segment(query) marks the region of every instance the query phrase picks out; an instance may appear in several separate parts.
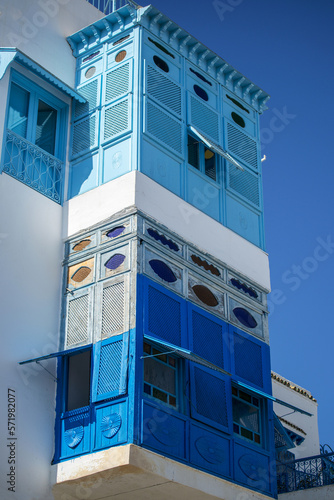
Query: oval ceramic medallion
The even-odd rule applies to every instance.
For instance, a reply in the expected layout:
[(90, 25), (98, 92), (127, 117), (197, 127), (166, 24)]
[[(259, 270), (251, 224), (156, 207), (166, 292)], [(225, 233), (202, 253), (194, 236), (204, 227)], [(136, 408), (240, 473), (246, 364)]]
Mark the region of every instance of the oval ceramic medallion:
[(154, 272), (163, 280), (170, 283), (177, 281), (177, 279), (174, 273), (170, 267), (162, 261), (157, 259), (153, 259), (149, 261), (149, 263)]
[(199, 454), (208, 462), (214, 464), (222, 463), (225, 458), (225, 454), (223, 449), (218, 445), (214, 439), (202, 436), (195, 441), (195, 446)]
[(83, 426), (78, 426), (78, 427), (66, 430), (64, 434), (64, 439), (67, 446), (73, 449), (74, 448), (81, 442), (83, 437), (84, 431)]
[(109, 439), (110, 439), (115, 436), (118, 432), (121, 426), (122, 422), (122, 420), (119, 414), (115, 413), (112, 414), (108, 415), (107, 415), (102, 418), (100, 427), (102, 432), (103, 436)]
[(194, 285), (192, 288), (194, 292), (200, 301), (210, 307), (214, 307), (218, 305), (218, 301), (213, 293), (208, 288), (203, 285)]
[(254, 317), (245, 309), (241, 307), (238, 307), (233, 309), (233, 313), (240, 323), (242, 323), (245, 327), (252, 328), (252, 329), (257, 327), (257, 323)]
[(125, 255), (121, 254), (113, 254), (115, 255), (111, 256), (109, 260), (104, 264), (106, 268), (111, 270), (115, 270), (122, 265), (125, 259)]
[(72, 275), (71, 279), (76, 282), (78, 283), (83, 281), (88, 277), (91, 272), (91, 268), (90, 268), (86, 266), (82, 266)]

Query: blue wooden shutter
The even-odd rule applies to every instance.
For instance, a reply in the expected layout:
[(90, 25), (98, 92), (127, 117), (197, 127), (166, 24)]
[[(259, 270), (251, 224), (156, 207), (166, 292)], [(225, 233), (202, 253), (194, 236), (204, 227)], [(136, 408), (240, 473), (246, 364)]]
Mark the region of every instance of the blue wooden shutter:
[(154, 336), (165, 340), (175, 345), (182, 346), (182, 335), (184, 330), (185, 314), (185, 310), (183, 302), (178, 296), (168, 291), (164, 288), (158, 285), (148, 284), (145, 291), (146, 313), (146, 320), (145, 331)]
[(232, 124), (227, 121), (226, 131), (227, 129), (227, 143), (228, 151), (234, 156), (238, 159), (242, 160), (252, 168), (256, 170), (258, 169), (258, 153), (257, 144), (255, 140), (251, 138)]
[(252, 337), (239, 330), (239, 329), (230, 325), (231, 338), (232, 344), (232, 372), (243, 381), (250, 383), (267, 391), (271, 392), (270, 364), (269, 351), (269, 346), (263, 342)]
[(151, 66), (147, 65), (146, 72), (146, 91), (152, 98), (156, 99), (159, 103), (168, 108), (168, 110), (173, 112), (180, 116), (182, 107), (181, 93), (181, 89), (178, 85), (161, 73), (152, 68)]
[(257, 207), (261, 207), (261, 200), (260, 191), (261, 187), (260, 180), (261, 182), (260, 175), (254, 174), (247, 170), (241, 171), (232, 164), (228, 163), (228, 189), (232, 190), (232, 191)]
[(197, 128), (204, 133), (219, 143), (219, 115), (209, 107), (193, 96), (190, 96), (190, 124)]
[(128, 351), (128, 343), (127, 334), (122, 334), (94, 344), (94, 355), (93, 376), (92, 401), (99, 401), (110, 398), (114, 398), (127, 392), (127, 373)]
[(190, 337), (190, 349), (196, 354), (216, 365), (224, 369), (224, 340), (223, 336), (226, 331), (225, 323), (224, 323), (213, 316), (210, 316), (202, 311), (200, 311), (189, 305)]
[(10, 93), (9, 109), (8, 118), (8, 122), (7, 126), (10, 130), (19, 135), (26, 138), (27, 132), (28, 112), (29, 104), (29, 100), (30, 94), (25, 90), (12, 82)]
[(191, 377), (191, 385), (190, 389), (191, 401), (190, 409), (192, 418), (216, 427), (229, 431), (231, 423), (231, 399), (230, 378), (207, 368), (191, 363), (190, 369)]
[(177, 120), (158, 107), (154, 105), (148, 100), (146, 100), (146, 113), (145, 132), (152, 136), (166, 146), (179, 154), (179, 155), (183, 153), (182, 140), (182, 124)]

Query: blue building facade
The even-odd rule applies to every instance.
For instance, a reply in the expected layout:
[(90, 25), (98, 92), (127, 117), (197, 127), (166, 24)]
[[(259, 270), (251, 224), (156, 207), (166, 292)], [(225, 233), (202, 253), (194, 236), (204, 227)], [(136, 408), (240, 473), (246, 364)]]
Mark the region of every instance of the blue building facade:
[[(136, 207), (136, 201), (92, 224), (81, 221), (81, 228), (66, 239), (63, 266), (61, 320), (58, 352), (36, 359), (58, 358), (54, 464), (130, 443), (199, 470), (269, 496), (276, 496), (274, 425), (272, 404), (267, 301), (267, 290), (244, 251), (246, 247), (263, 256), (264, 242), (259, 118), (269, 97), (266, 93), (152, 6), (137, 8), (130, 3), (67, 38), (76, 59), (76, 87), (72, 90), (19, 52), (6, 51), (9, 62), (15, 60), (67, 96), (63, 101), (12, 69), (10, 79), (1, 170), (62, 206), (70, 206), (71, 202), (123, 179), (125, 184), (133, 171), (150, 178), (153, 191), (169, 193), (161, 202), (165, 211), (170, 210), (166, 198), (186, 209), (187, 238), (164, 223), (158, 216)], [(216, 252), (209, 253), (196, 218), (187, 218), (192, 208), (204, 215), (208, 225), (214, 220), (239, 242), (229, 252), (240, 256), (243, 272)], [(95, 211), (98, 196), (85, 207), (86, 213)], [(66, 127), (70, 120), (70, 140), (67, 148)], [(210, 236), (213, 242), (217, 236), (214, 232)]]

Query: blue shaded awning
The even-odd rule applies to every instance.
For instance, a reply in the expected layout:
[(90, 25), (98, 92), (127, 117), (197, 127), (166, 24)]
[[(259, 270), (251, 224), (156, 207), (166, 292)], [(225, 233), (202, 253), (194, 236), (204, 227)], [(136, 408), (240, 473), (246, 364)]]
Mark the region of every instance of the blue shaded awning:
[(90, 349), (92, 347), (92, 343), (87, 345), (70, 349), (56, 352), (46, 355), (34, 358), (19, 362), (20, 366), (21, 365), (33, 362), (39, 362), (39, 361), (57, 357), (69, 355), (74, 353), (77, 354), (86, 350)]
[(13, 61), (15, 61), (27, 68), (35, 74), (69, 96), (73, 98), (82, 104), (86, 102), (86, 99), (65, 83), (60, 80), (26, 55), (15, 48), (2, 48), (0, 51), (0, 80), (4, 75), (9, 65)]
[(210, 139), (207, 136), (200, 132), (194, 127), (190, 125), (189, 127), (190, 131), (210, 149), (224, 158), (233, 165), (240, 170), (243, 171), (245, 170), (233, 157), (220, 146)]
[(185, 349), (155, 338), (144, 334), (144, 340), (147, 340), (165, 349), (170, 353), (174, 353), (184, 358), (211, 369), (219, 372), (226, 375), (231, 376), (231, 374), (225, 370), (210, 362), (190, 351)]

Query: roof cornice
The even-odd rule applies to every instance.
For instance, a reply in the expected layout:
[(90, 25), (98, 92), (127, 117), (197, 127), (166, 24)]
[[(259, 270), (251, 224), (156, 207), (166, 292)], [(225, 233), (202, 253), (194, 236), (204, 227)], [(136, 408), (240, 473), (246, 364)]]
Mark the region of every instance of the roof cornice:
[(67, 38), (75, 56), (80, 55), (107, 41), (117, 35), (139, 24), (161, 39), (165, 43), (179, 52), (193, 64), (209, 74), (227, 89), (243, 100), (261, 114), (267, 108), (266, 104), (270, 97), (267, 93), (248, 79), (218, 55), (203, 44), (154, 7), (151, 5), (139, 8), (129, 4), (77, 32)]

